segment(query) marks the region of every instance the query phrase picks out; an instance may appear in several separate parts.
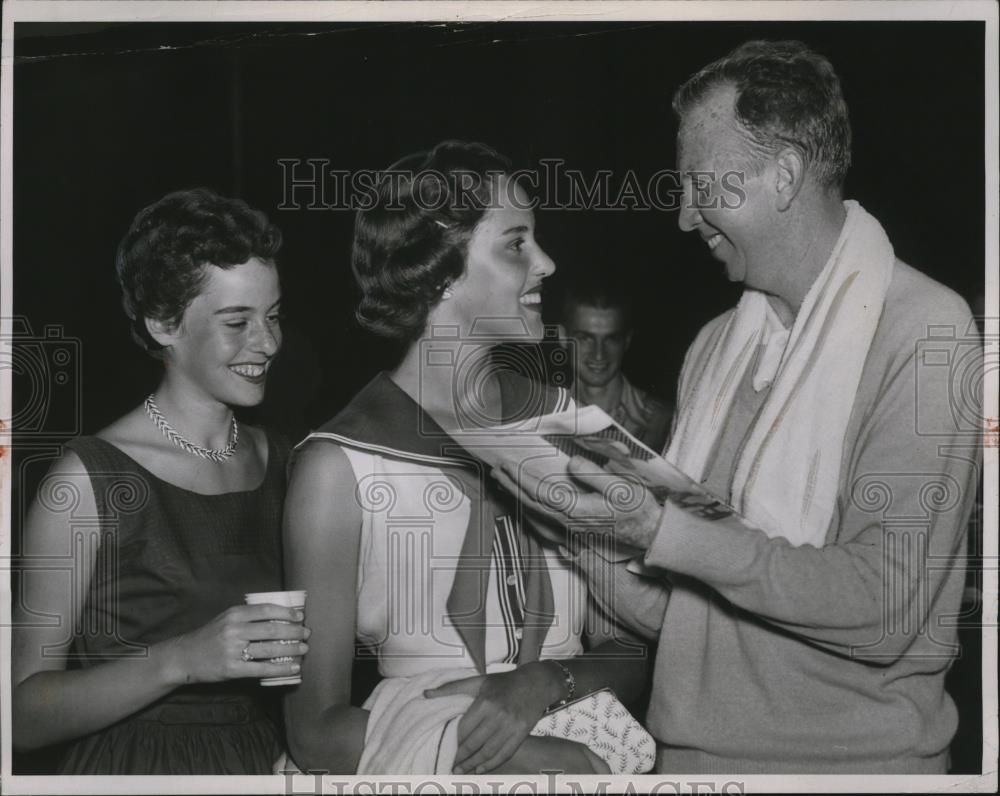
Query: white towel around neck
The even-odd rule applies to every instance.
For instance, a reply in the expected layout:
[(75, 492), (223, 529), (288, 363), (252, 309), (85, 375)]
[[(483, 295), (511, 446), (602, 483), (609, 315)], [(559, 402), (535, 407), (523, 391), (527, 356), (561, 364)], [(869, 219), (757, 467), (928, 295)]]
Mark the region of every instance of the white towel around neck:
[(771, 388), (740, 453), (732, 485), (732, 505), (743, 518), (772, 537), (783, 537), (793, 544), (823, 545), (838, 494), (844, 439), (865, 362), (883, 306), (896, 257), (882, 226), (855, 201), (844, 201), (847, 217), (831, 256), (804, 299), (790, 331), (782, 325), (765, 294), (748, 289), (719, 333), (704, 342), (700, 351), (692, 350), (683, 374), (678, 422), (665, 457), (701, 483), (705, 478), (711, 454), (738, 387), (759, 345), (765, 346), (752, 379), (755, 391), (771, 383)]

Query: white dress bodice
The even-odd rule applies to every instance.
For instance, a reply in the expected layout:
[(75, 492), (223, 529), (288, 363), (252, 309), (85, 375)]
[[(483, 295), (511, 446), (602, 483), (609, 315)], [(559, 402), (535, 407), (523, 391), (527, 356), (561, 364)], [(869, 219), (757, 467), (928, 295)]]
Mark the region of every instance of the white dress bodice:
[[(407, 677), (441, 668), (474, 667), (474, 661), (450, 618), (447, 605), (466, 532), (471, 502), (444, 472), (433, 465), (389, 457), (344, 446), (357, 482), (356, 497), (363, 512), (357, 586), (357, 638), (377, 651), (382, 677)], [(555, 550), (544, 549), (553, 595), (554, 618), (543, 643), (539, 658), (568, 658), (581, 654), (588, 596), (585, 581)], [(505, 615), (496, 559), (490, 567), (487, 591), (485, 657), (489, 672), (511, 667), (503, 662), (509, 655), (508, 633), (515, 632)]]

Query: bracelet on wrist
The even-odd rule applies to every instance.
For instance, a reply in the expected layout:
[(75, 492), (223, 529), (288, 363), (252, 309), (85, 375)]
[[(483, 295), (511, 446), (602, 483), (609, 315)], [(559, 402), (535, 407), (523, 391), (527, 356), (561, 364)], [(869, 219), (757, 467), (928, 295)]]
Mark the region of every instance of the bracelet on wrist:
[(567, 704), (574, 699), (576, 691), (576, 681), (572, 672), (558, 660), (551, 659), (550, 662), (556, 665), (560, 670), (563, 676), (566, 690), (566, 695), (561, 699), (549, 705), (545, 712), (548, 713), (557, 710)]

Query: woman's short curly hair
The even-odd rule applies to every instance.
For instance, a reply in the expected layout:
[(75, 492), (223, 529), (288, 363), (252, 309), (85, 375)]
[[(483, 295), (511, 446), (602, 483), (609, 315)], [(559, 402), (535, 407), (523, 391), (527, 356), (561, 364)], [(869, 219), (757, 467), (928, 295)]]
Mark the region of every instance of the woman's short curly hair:
[(496, 181), (511, 170), (511, 162), (486, 144), (445, 140), (429, 151), (406, 156), (379, 174), (369, 205), (356, 214), (351, 267), (362, 294), (356, 316), (363, 327), (381, 336), (410, 343), (424, 333), (430, 309), (439, 301), (446, 286), (464, 274), (468, 243), (474, 229), (496, 198)]
[(187, 307), (201, 291), (205, 280), (207, 264), (228, 269), (254, 258), (273, 263), (282, 241), (280, 230), (260, 211), (252, 209), (242, 200), (224, 197), (207, 188), (195, 188), (171, 193), (139, 211), (118, 247), (116, 261), (116, 272), (122, 291), (123, 307), (131, 322), (131, 334), (136, 343), (154, 357), (162, 358), (163, 347), (150, 335), (144, 322), (148, 318), (175, 325), (179, 323)]

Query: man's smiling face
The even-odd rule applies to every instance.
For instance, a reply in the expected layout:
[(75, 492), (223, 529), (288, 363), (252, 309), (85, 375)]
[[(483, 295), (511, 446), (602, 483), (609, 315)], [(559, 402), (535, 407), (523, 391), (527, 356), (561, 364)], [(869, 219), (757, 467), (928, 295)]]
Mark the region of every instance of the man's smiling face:
[(724, 84), (709, 92), (703, 100), (683, 115), (678, 136), (678, 164), (684, 187), (684, 197), (679, 219), (680, 229), (699, 233), (713, 256), (724, 264), (730, 280), (745, 283), (747, 287), (766, 290), (773, 281), (768, 272), (773, 266), (773, 258), (769, 256), (773, 245), (772, 203), (767, 190), (768, 167), (755, 174), (751, 167), (754, 153), (745, 132), (741, 130), (735, 116), (736, 88)]

